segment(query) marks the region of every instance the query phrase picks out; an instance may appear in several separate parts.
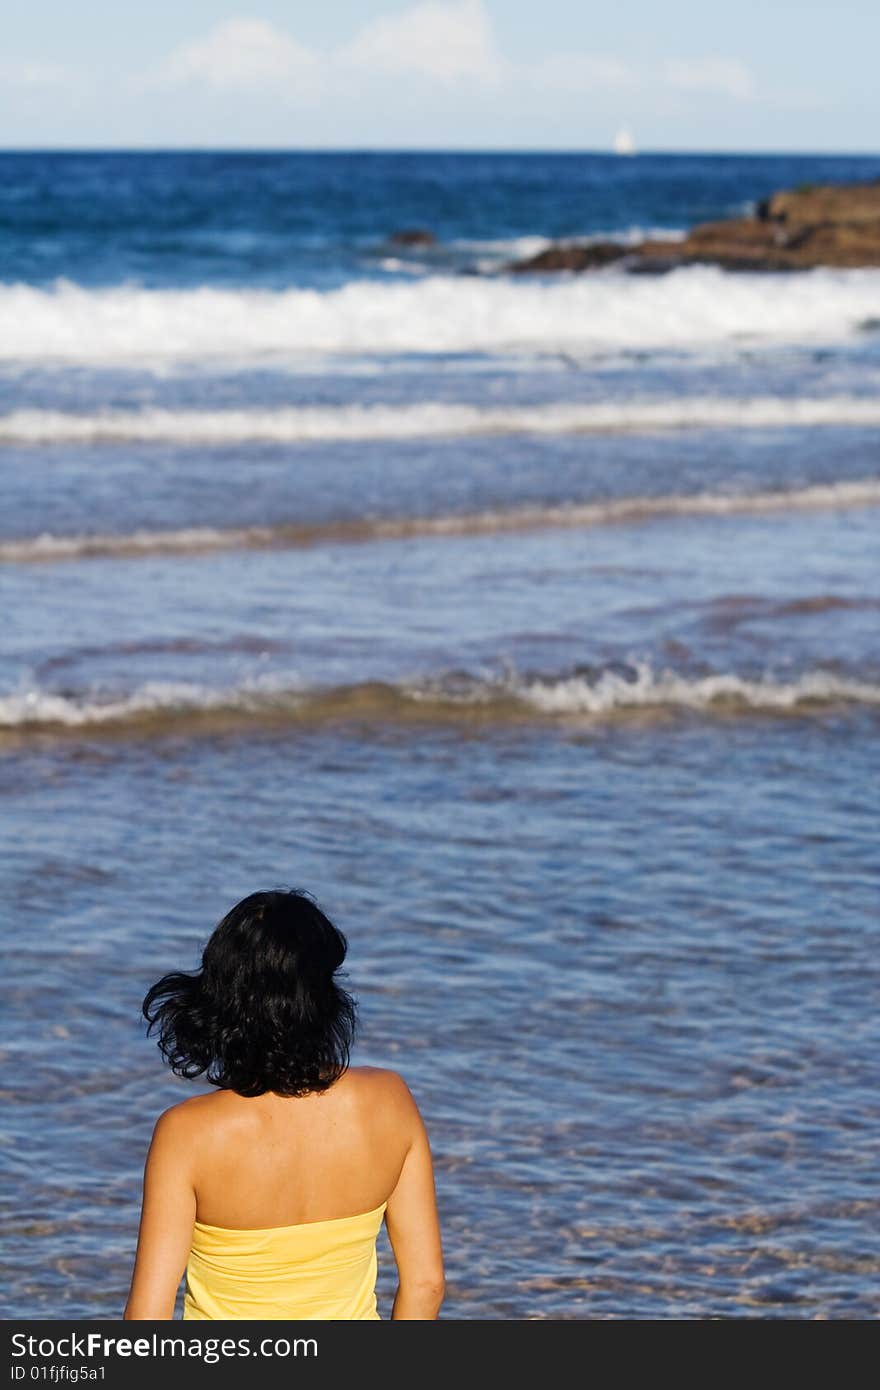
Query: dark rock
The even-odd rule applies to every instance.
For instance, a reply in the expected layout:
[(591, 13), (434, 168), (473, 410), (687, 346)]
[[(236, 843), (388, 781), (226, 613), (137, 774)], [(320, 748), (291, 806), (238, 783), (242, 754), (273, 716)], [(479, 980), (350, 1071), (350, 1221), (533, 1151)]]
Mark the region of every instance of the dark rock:
[(786, 234), (771, 223), (751, 218), (744, 218), (701, 225), (693, 229), (684, 240), (675, 242), (647, 241), (637, 248), (637, 263), (642, 270), (652, 269), (658, 260), (664, 270), (685, 264), (711, 264), (727, 269), (753, 270), (757, 269), (778, 270), (790, 268)]
[(388, 244), (392, 246), (407, 247), (430, 246), (436, 244), (436, 237), (430, 230), (417, 228), (407, 228), (394, 231), (387, 239)]
[(699, 225), (682, 242), (646, 242), (637, 248), (633, 263), (646, 270), (658, 259), (664, 267), (689, 264), (709, 264), (732, 270), (760, 270), (773, 271), (807, 269), (823, 266), (845, 268), (880, 266), (880, 216), (876, 221), (830, 222), (813, 225), (792, 218), (771, 200), (769, 217), (763, 221), (753, 217)]
[(560, 244), (552, 246), (527, 259), (510, 264), (505, 268), (514, 273), (541, 273), (547, 271), (580, 271), (598, 268), (622, 259), (629, 254), (630, 248), (614, 242), (593, 242), (584, 244)]
[(771, 220), (781, 221), (790, 226), (849, 225), (880, 224), (880, 182), (870, 184), (817, 186), (804, 185), (793, 191), (777, 192), (768, 201), (768, 215)]
[(682, 264), (705, 263), (729, 269), (778, 271), (814, 268), (821, 266), (847, 268), (880, 266), (880, 182), (856, 185), (804, 186), (794, 190), (779, 192), (758, 204), (755, 216), (710, 223), (695, 227), (683, 241), (676, 243), (645, 243), (637, 249), (639, 258)]
[(777, 271), (807, 269), (821, 266), (847, 268), (880, 266), (880, 180), (863, 185), (802, 186), (795, 190), (780, 192), (758, 203), (754, 215), (697, 225), (680, 241), (653, 239), (628, 248), (608, 241), (582, 245), (560, 244), (507, 268), (514, 272), (585, 271), (622, 260), (627, 271), (634, 273), (663, 273), (680, 266), (702, 264), (743, 271)]

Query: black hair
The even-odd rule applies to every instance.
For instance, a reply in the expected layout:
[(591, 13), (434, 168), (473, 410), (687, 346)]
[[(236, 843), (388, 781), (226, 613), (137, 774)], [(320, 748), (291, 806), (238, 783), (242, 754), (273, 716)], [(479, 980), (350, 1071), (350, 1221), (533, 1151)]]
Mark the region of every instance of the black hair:
[(205, 946), (199, 971), (167, 974), (148, 991), (142, 1006), (149, 1032), (157, 1031), (159, 1048), (176, 1075), (190, 1079), (202, 1075), (212, 1084), (251, 1097), (270, 1091), (289, 1097), (325, 1090), (346, 1071), (356, 1023), (356, 1003), (335, 979), (346, 955), (347, 941), (307, 893), (290, 890), (255, 892), (238, 903), (219, 923)]

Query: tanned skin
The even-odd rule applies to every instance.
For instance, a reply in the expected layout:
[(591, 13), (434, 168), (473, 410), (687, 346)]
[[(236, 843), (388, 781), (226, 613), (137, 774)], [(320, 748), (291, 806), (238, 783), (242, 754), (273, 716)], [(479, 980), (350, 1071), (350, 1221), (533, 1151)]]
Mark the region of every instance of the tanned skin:
[(444, 1274), (431, 1154), (424, 1124), (406, 1083), (396, 1072), (370, 1067), (349, 1068), (327, 1091), (291, 1099), (271, 1093), (246, 1099), (227, 1089), (193, 1097), (162, 1113), (156, 1125), (145, 1168), (143, 1202), (136, 1259), (124, 1318), (131, 1320), (172, 1319), (178, 1287), (189, 1256), (194, 1220), (217, 1226), (244, 1229), (287, 1226), (371, 1212), (387, 1201), (385, 1220), (398, 1271), (398, 1284), (391, 1316), (397, 1320), (436, 1320), (444, 1294)]

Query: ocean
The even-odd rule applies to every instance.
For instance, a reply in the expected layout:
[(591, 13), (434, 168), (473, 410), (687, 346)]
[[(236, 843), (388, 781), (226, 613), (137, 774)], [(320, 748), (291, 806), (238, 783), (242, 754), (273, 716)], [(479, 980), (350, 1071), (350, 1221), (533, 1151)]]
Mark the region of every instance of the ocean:
[[(878, 833), (880, 802), (880, 270), (751, 275), (700, 266), (654, 275), (518, 276), (507, 267), (557, 238), (635, 239), (742, 212), (779, 187), (880, 177), (878, 158), (548, 154), (0, 153), (0, 856), (3, 978), (2, 1315), (7, 1317), (118, 1318), (131, 1272), (144, 1153), (157, 1112), (195, 1089), (166, 1074), (138, 1014), (144, 990), (167, 969), (191, 967), (216, 920), (246, 892), (282, 885), (309, 889), (350, 938), (349, 982), (362, 1008), (356, 1061), (399, 1068), (419, 1100), (433, 1142), (448, 1269), (447, 1315), (458, 1318), (872, 1318), (880, 1315)], [(380, 1251), (380, 1310), (388, 1316), (393, 1275), (387, 1244)]]

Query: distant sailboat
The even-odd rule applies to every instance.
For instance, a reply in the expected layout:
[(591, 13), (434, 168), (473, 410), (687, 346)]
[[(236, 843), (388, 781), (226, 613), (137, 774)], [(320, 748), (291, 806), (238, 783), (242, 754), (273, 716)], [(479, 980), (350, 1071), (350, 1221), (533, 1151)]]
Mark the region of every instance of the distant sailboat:
[(628, 128), (622, 127), (615, 135), (613, 143), (613, 150), (617, 155), (628, 156), (634, 155), (636, 151), (634, 139)]

